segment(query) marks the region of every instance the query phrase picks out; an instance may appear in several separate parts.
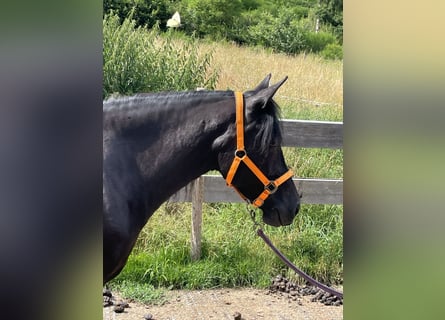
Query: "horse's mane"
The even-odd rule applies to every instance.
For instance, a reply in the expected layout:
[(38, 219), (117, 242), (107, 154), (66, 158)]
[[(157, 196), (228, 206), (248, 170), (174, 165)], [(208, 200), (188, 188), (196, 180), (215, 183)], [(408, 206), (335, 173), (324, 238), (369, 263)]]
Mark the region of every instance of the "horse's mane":
[(282, 137), (279, 119), (281, 118), (281, 111), (278, 105), (275, 101), (271, 99), (265, 108), (266, 115), (261, 117), (262, 119), (259, 130), (255, 138), (254, 143), (256, 149), (257, 147), (261, 154), (265, 154), (269, 148), (271, 144), (276, 145), (281, 145)]
[(153, 93), (138, 93), (131, 96), (125, 96), (113, 95), (109, 97), (103, 101), (104, 111), (110, 110), (115, 106), (125, 104), (132, 108), (132, 102), (136, 103), (142, 101), (152, 104), (149, 102), (157, 102), (152, 105), (158, 104), (162, 105), (162, 102), (172, 99), (188, 99), (208, 97), (217, 99), (216, 98), (233, 95), (233, 91), (214, 91), (200, 90), (198, 91), (185, 91), (177, 92), (169, 91)]

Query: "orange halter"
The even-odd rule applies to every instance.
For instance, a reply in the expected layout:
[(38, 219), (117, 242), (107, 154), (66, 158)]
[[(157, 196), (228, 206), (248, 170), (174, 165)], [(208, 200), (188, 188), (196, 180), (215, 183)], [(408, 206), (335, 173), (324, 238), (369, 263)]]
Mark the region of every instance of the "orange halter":
[(255, 207), (261, 207), (268, 196), (276, 192), (279, 186), (292, 177), (294, 173), (290, 169), (280, 177), (273, 181), (268, 179), (263, 173), (252, 161), (248, 156), (244, 146), (244, 115), (243, 94), (240, 92), (235, 92), (236, 110), (236, 130), (237, 148), (234, 155), (235, 156), (227, 175), (226, 179), (227, 185), (233, 187), (244, 200), (250, 202), (232, 183), (234, 177), (241, 162), (243, 162), (264, 185), (264, 190), (255, 200), (251, 202)]

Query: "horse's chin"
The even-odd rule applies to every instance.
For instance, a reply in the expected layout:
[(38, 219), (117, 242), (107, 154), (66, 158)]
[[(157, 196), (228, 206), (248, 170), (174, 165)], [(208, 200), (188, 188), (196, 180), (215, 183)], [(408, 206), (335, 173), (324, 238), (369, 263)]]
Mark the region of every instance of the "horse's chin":
[(263, 216), (263, 222), (267, 224), (268, 225), (276, 227), (282, 226), (281, 221), (280, 223), (279, 219), (270, 218), (270, 217)]
[(282, 226), (290, 225), (292, 222), (295, 215), (289, 214), (283, 215), (285, 214), (280, 213), (279, 210), (278, 210), (274, 208), (266, 213), (267, 212), (263, 212), (263, 222), (271, 226), (277, 227)]

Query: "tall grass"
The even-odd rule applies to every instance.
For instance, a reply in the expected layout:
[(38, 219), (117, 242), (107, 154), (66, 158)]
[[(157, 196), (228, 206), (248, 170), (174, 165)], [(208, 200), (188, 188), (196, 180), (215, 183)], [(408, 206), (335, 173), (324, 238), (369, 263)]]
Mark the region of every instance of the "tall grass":
[[(271, 278), (279, 273), (298, 281), (299, 279), (284, 266), (255, 234), (244, 205), (224, 203), (204, 204), (203, 217), (203, 240), (202, 258), (194, 263), (190, 259), (191, 204), (172, 204), (166, 203), (154, 214), (142, 231), (126, 266), (121, 273), (111, 284), (116, 289), (127, 292), (128, 296), (144, 300), (141, 291), (157, 288), (204, 288), (250, 286), (265, 288), (269, 283)], [(342, 121), (342, 63), (338, 61), (327, 61), (313, 55), (291, 57), (279, 54), (273, 54), (264, 49), (240, 47), (229, 43), (216, 43), (200, 42), (198, 49), (199, 53), (212, 52), (212, 58), (206, 73), (218, 72), (219, 76), (214, 83), (216, 89), (227, 89), (246, 90), (252, 88), (270, 72), (273, 76), (272, 82), (277, 81), (288, 74), (289, 79), (278, 92), (275, 98), (282, 108), (284, 118)], [(343, 248), (342, 244), (343, 220), (343, 207), (339, 205), (303, 205), (292, 225), (279, 228), (265, 226), (265, 231), (285, 254), (301, 268), (319, 280), (331, 284), (343, 283)], [(301, 177), (341, 178), (343, 174), (343, 150), (284, 148), (285, 157), (289, 166)], [(183, 43), (181, 39), (176, 45)]]
[(211, 50), (207, 51), (200, 50), (195, 39), (191, 38), (184, 38), (177, 42), (172, 32), (160, 36), (159, 30), (155, 29), (148, 30), (144, 28), (135, 26), (136, 22), (130, 18), (126, 18), (121, 25), (118, 16), (113, 14), (104, 16), (103, 28), (103, 99), (113, 94), (129, 95), (141, 92), (151, 92), (169, 90), (181, 90), (194, 89), (198, 87), (214, 88), (218, 76), (217, 69), (210, 70), (212, 55)]

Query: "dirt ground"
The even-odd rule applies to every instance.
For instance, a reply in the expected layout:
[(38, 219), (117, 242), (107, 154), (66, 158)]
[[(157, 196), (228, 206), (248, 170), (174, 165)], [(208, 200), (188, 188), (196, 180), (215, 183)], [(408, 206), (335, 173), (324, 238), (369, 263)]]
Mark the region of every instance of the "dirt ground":
[[(169, 291), (167, 298), (168, 302), (161, 306), (151, 305), (145, 305), (135, 302), (130, 302), (129, 307), (124, 309), (124, 313), (117, 313), (113, 311), (113, 306), (103, 307), (103, 320), (139, 320), (143, 319), (164, 320), (205, 320), (209, 319), (214, 320), (224, 319), (231, 320), (297, 320), (301, 319), (308, 320), (343, 320), (343, 306), (327, 306), (319, 302), (311, 302), (312, 296), (289, 297), (278, 293), (271, 293), (267, 290), (249, 289), (220, 289), (216, 290), (196, 290), (192, 291), (180, 290)], [(116, 301), (120, 300), (118, 292), (113, 292)]]

